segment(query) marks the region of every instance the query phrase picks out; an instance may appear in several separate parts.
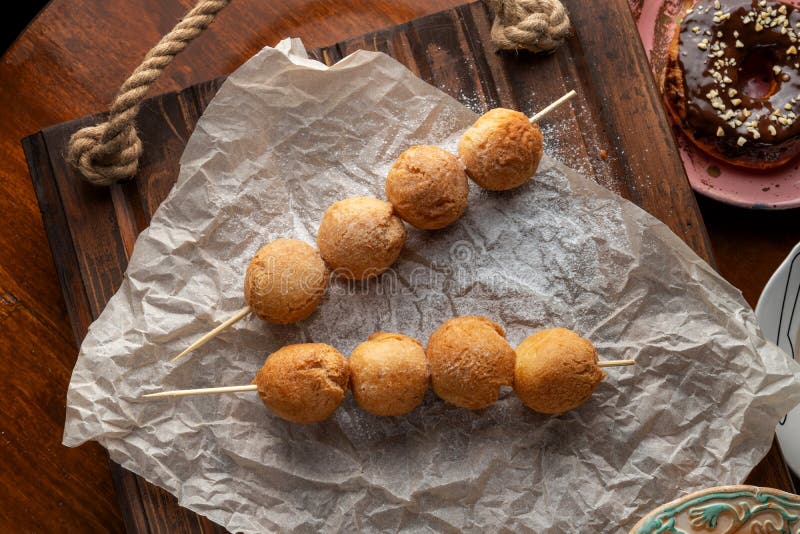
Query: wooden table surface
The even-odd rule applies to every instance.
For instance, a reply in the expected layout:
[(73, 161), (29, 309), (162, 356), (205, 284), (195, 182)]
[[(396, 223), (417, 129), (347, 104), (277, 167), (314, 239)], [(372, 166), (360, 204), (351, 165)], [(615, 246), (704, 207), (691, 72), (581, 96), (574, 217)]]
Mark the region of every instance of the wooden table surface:
[[(0, 214), (0, 370), (3, 385), (0, 402), (0, 528), (16, 531), (39, 531), (66, 527), (80, 531), (121, 531), (123, 527), (104, 452), (96, 443), (70, 450), (60, 445), (65, 406), (65, 392), (77, 352), (19, 139), (46, 126), (105, 109), (119, 85), (147, 51), (193, 3), (187, 0), (53, 0), (3, 56), (0, 65)], [(391, 1), (344, 0), (263, 2), (237, 0), (222, 12), (215, 24), (170, 66), (151, 94), (177, 89), (230, 72), (259, 49), (289, 35), (301, 37), (309, 48), (321, 46), (463, 3), (459, 0)], [(726, 206), (700, 198), (700, 203), (721, 274), (742, 290), (753, 306), (769, 276), (800, 237), (800, 212), (754, 212)]]

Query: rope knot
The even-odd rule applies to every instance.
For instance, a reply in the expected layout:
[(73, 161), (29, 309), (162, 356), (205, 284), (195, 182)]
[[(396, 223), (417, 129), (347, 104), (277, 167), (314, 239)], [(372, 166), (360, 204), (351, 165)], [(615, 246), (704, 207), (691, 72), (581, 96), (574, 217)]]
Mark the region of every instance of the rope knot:
[(491, 30), (491, 38), (500, 49), (511, 50), (523, 48), (535, 52), (545, 52), (552, 51), (566, 39), (570, 32), (570, 23), (567, 11), (559, 0), (489, 0), (490, 5), (495, 14), (495, 18)]
[(119, 132), (113, 135), (111, 128), (112, 122), (104, 122), (97, 125), (83, 128), (74, 133), (70, 138), (67, 159), (89, 182), (98, 185), (110, 185), (118, 181), (133, 177), (137, 171), (139, 158), (142, 153), (142, 145), (132, 121), (121, 125)]
[[(118, 181), (131, 178), (136, 174), (142, 147), (134, 123), (139, 107), (149, 88), (175, 57), (214, 20), (215, 15), (228, 4), (231, 0), (200, 0), (187, 14), (149, 53), (123, 85), (112, 106), (109, 120), (100, 124), (83, 128), (72, 135), (69, 143), (68, 160), (88, 182), (98, 185), (110, 185)], [(551, 51), (569, 35), (570, 23), (566, 10), (559, 0), (487, 0), (495, 13), (490, 37), (500, 49), (524, 48), (534, 52)]]
[(131, 178), (137, 173), (138, 160), (142, 153), (142, 145), (135, 128), (135, 120), (141, 103), (150, 87), (174, 58), (213, 21), (216, 14), (228, 4), (231, 0), (198, 0), (197, 4), (189, 11), (183, 19), (148, 52), (143, 61), (123, 84), (112, 105), (108, 121), (84, 128), (71, 135), (67, 159), (86, 180), (96, 185), (110, 185), (118, 181)]

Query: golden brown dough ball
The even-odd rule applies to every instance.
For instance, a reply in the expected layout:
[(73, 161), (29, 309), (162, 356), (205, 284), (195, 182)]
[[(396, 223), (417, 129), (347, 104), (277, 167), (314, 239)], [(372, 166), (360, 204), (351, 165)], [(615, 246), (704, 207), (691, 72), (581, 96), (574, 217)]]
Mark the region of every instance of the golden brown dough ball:
[(397, 416), (409, 412), (421, 404), (429, 386), (430, 372), (425, 352), (420, 342), (411, 337), (395, 333), (377, 332), (355, 348), (349, 358), (351, 377), (351, 388), (354, 397), (361, 408), (370, 413), (381, 416)]
[(331, 269), (341, 276), (356, 280), (360, 280), (379, 275), (391, 266), (399, 255), (405, 243), (407, 232), (401, 219), (396, 215), (390, 203), (370, 197), (353, 197), (335, 203), (325, 212), (318, 233), (317, 241), (322, 257)]
[(256, 375), (254, 382), (257, 386), (259, 395), (263, 403), (276, 415), (286, 420), (299, 423), (312, 423), (321, 421), (332, 415), (344, 399), (348, 386), (349, 370), (347, 361), (333, 346), (320, 343), (307, 343), (286, 346), (271, 354)]
[(526, 182), (535, 175), (542, 155), (542, 135), (538, 126), (530, 123), (528, 117), (517, 111), (501, 108), (495, 108), (484, 114), (464, 133), (459, 142), (458, 151), (467, 173), (472, 180), (485, 189), (497, 191), (512, 189)]
[(245, 300), (252, 311), (265, 321), (280, 324), (286, 324), (305, 319), (318, 307), (324, 295), (328, 282), (329, 274), (326, 266), (316, 249), (301, 241), (290, 239), (279, 239), (268, 244), (260, 249), (253, 258), (247, 268), (244, 285)]
[(506, 341), (504, 331), (500, 326), (486, 318), (474, 316), (464, 316), (448, 320), (431, 335), (426, 351), (431, 369), (432, 386), (437, 395), (446, 401), (457, 406), (475, 410), (491, 405), (498, 399), (501, 385), (512, 385), (515, 355), (514, 351)]
[(596, 350), (592, 343), (570, 330), (562, 328), (552, 328), (535, 333), (524, 340), (518, 347), (514, 378), (515, 391), (525, 405), (538, 412), (550, 414), (558, 414), (574, 409), (589, 398), (605, 374), (597, 365), (598, 359)]
[(462, 165), (456, 156), (436, 146), (413, 146), (401, 154), (392, 167), (387, 177), (385, 189), (388, 200), (392, 203), (399, 216), (415, 227), (421, 229), (440, 229), (450, 224), (459, 218), (466, 208), (469, 189), (467, 177)]

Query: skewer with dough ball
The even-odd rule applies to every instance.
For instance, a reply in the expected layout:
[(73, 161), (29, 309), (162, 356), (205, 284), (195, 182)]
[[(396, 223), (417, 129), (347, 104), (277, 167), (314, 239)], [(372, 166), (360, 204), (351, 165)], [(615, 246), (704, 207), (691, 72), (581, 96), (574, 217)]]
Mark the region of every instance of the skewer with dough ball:
[(326, 419), (334, 413), (346, 395), (350, 373), (347, 360), (332, 346), (320, 343), (289, 344), (269, 355), (251, 384), (246, 385), (167, 391), (143, 395), (143, 399), (165, 398), (200, 395), (257, 391), (264, 405), (278, 417), (295, 423), (315, 423)]
[(277, 324), (289, 324), (306, 318), (313, 313), (322, 301), (328, 283), (329, 273), (325, 264), (317, 251), (309, 245), (301, 241), (292, 239), (279, 239), (268, 244), (261, 248), (252, 259), (247, 269), (244, 284), (244, 294), (247, 305), (233, 316), (207, 334), (200, 338), (175, 357), (173, 361), (200, 347), (217, 335), (223, 330), (252, 311), (263, 320)]
[[(368, 197), (354, 197), (337, 202), (325, 212), (316, 240), (323, 260), (339, 274), (349, 279), (362, 280), (381, 274), (397, 259), (404, 245), (407, 234), (400, 216), (419, 229), (435, 229), (444, 227), (456, 220), (466, 208), (468, 188), (464, 172), (456, 158), (442, 149), (432, 146), (415, 146), (403, 153), (394, 165), (387, 178), (386, 193), (391, 203)], [(246, 306), (181, 352), (173, 361), (202, 346), (254, 310), (263, 320), (285, 324), (304, 319), (317, 308), (327, 285), (327, 271), (312, 248), (296, 240), (280, 240), (261, 249), (248, 268), (245, 286)], [(575, 95), (575, 91), (571, 91), (529, 119), (528, 130), (521, 125), (520, 113), (503, 109), (492, 110), (479, 119), (463, 136), (459, 145), (459, 152), (470, 176), (486, 189), (507, 189), (525, 182), (535, 173), (541, 153), (541, 134), (533, 124)]]
[(361, 408), (370, 413), (381, 416), (397, 416), (410, 412), (422, 403), (430, 382), (430, 371), (425, 352), (420, 342), (413, 338), (401, 334), (378, 332), (356, 347), (350, 355), (349, 362), (351, 377), (350, 385), (354, 398)]
[(514, 390), (525, 405), (538, 412), (549, 414), (559, 414), (573, 409), (584, 403), (592, 394), (602, 379), (606, 376), (599, 365), (597, 352), (593, 344), (572, 331), (564, 328), (550, 328), (533, 334), (527, 338), (518, 346), (514, 374)]
[(400, 155), (388, 173), (385, 188), (387, 198), (402, 219), (418, 229), (430, 230), (443, 228), (458, 219), (466, 208), (469, 189), (467, 176), (459, 160), (452, 154), (439, 147), (426, 145), (411, 147)]
[(362, 280), (379, 275), (389, 268), (398, 257), (406, 241), (407, 232), (402, 221), (395, 213), (392, 204), (372, 197), (351, 197), (335, 203), (325, 212), (318, 231), (317, 244), (323, 259), (335, 273), (349, 279)]
[(576, 91), (571, 91), (529, 119), (523, 113), (503, 108), (495, 108), (482, 115), (462, 136), (458, 145), (458, 152), (467, 174), (475, 183), (487, 190), (502, 191), (518, 187), (532, 178), (536, 172), (543, 153), (542, 134), (536, 122), (548, 113), (574, 96)]
[(271, 354), (256, 375), (254, 382), (258, 389), (259, 396), (267, 408), (278, 416), (286, 420), (299, 423), (312, 423), (321, 421), (331, 416), (339, 406), (344, 398), (348, 387), (349, 369), (347, 360), (332, 346), (320, 343), (307, 343), (286, 346)]
[(502, 191), (518, 187), (532, 178), (536, 173), (543, 151), (542, 143), (543, 137), (538, 126), (530, 123), (527, 116), (517, 111), (501, 108), (495, 108), (482, 115), (462, 136), (458, 145), (458, 152), (470, 178), (485, 190)]
[(505, 332), (499, 325), (483, 317), (473, 316), (463, 316), (448, 320), (431, 335), (426, 351), (431, 369), (432, 385), (435, 393), (444, 400), (459, 407), (475, 410), (489, 406), (498, 399), (501, 386), (513, 384), (515, 352), (505, 339)]
[(278, 324), (288, 324), (305, 319), (314, 312), (322, 300), (328, 283), (329, 274), (326, 266), (317, 250), (302, 241), (290, 239), (279, 239), (261, 248), (252, 259), (246, 271), (244, 286), (245, 299), (251, 310), (263, 320)]
[(594, 345), (563, 327), (545, 330), (528, 337), (514, 352), (505, 340), (502, 328), (484, 317), (465, 316), (448, 320), (431, 336), (426, 352), (415, 339), (399, 334), (379, 332), (355, 348), (348, 362), (333, 346), (317, 343), (288, 345), (270, 355), (252, 383), (247, 385), (165, 391), (143, 395), (145, 399), (257, 391), (267, 408), (281, 418), (300, 423), (319, 422), (332, 415), (341, 403), (349, 385), (357, 402), (364, 410), (377, 415), (402, 415), (419, 406), (431, 381), (435, 391), (442, 399), (455, 405), (475, 410), (488, 406), (498, 399), (500, 386), (513, 384), (517, 394), (528, 407), (544, 413), (560, 413), (576, 407), (588, 398), (605, 375), (600, 367), (635, 365), (633, 360), (598, 361)]

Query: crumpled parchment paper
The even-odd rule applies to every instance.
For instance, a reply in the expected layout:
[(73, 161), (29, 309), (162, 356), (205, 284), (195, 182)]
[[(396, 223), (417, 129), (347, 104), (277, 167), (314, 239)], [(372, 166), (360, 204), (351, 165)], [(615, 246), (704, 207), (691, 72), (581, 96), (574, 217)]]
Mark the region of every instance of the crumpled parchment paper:
[[(176, 365), (168, 359), (243, 305), (242, 281), (248, 261), (260, 246), (282, 236), (313, 242), (324, 210), (335, 201), (354, 195), (383, 196), (384, 177), (395, 158), (412, 144), (437, 144), (451, 150), (477, 116), (382, 53), (357, 52), (330, 68), (307, 59), (299, 40), (264, 49), (229, 77), (197, 125), (183, 155), (179, 181), (137, 241), (125, 279), (85, 338), (70, 384), (64, 442), (68, 447), (97, 439), (117, 462), (178, 496), (180, 503), (235, 531), (298, 530), (482, 531), (597, 532), (623, 530), (656, 505), (702, 487), (741, 482), (771, 446), (774, 425), (800, 398), (799, 366), (762, 338), (752, 313), (737, 290), (724, 281), (661, 223), (632, 204), (546, 157), (535, 180), (511, 192), (489, 193), (473, 187), (466, 215), (450, 228), (435, 232), (410, 230), (408, 244), (392, 272), (364, 285), (334, 281), (321, 308), (309, 319), (292, 326), (268, 325), (251, 316)], [(508, 389), (497, 404), (478, 413), (455, 408), (429, 394), (422, 407), (403, 418), (378, 418), (361, 412), (349, 396), (332, 420), (304, 427), (270, 416), (254, 392), (143, 402), (141, 394), (167, 389), (248, 384), (268, 354), (285, 344), (309, 341), (332, 343), (345, 354), (376, 330), (399, 331), (423, 340), (446, 318), (464, 314), (486, 315), (504, 326), (514, 347), (536, 329), (558, 325), (572, 328), (595, 342), (603, 359), (634, 358), (638, 366), (612, 369), (593, 397), (577, 410), (553, 418), (526, 409)]]

